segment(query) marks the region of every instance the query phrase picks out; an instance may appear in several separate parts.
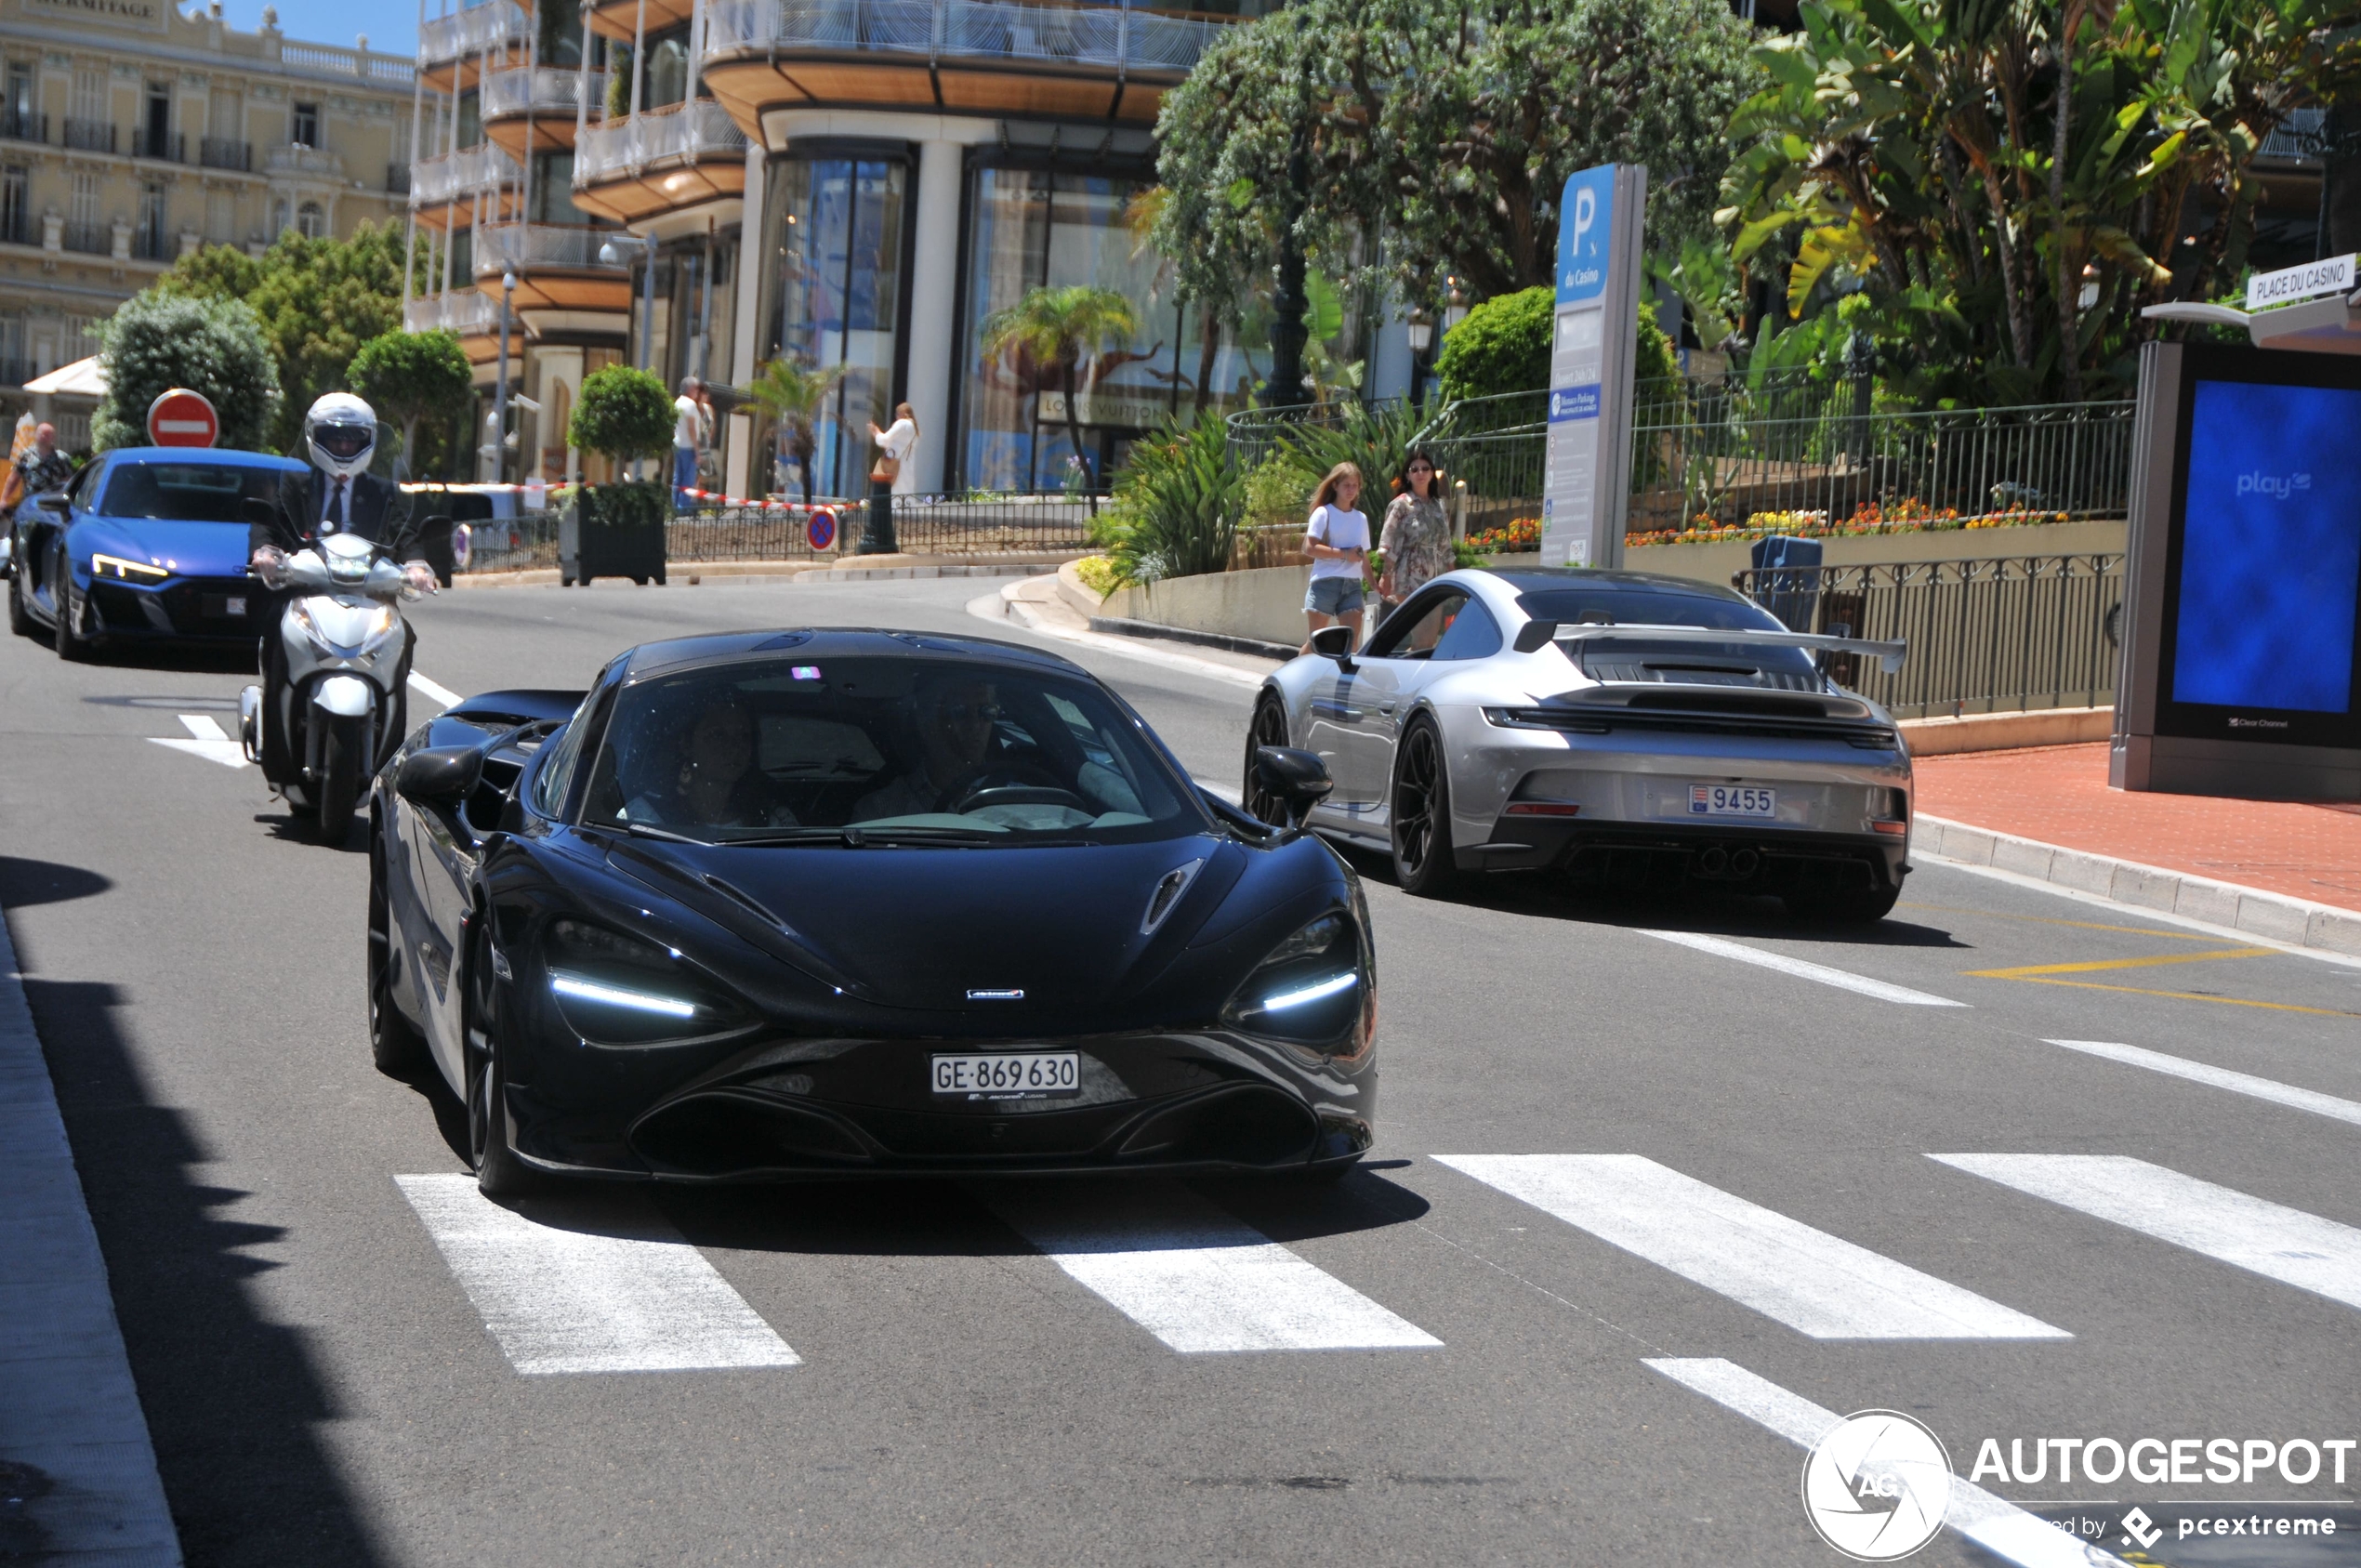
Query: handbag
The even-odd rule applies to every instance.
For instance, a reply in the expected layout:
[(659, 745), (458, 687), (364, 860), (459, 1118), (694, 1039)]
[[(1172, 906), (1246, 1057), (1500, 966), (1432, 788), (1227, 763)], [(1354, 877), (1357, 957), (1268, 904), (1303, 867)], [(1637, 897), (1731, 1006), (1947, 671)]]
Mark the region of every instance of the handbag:
[(899, 460), (890, 455), (879, 455), (870, 472), (870, 477), (873, 481), (890, 485), (897, 480), (901, 466)]

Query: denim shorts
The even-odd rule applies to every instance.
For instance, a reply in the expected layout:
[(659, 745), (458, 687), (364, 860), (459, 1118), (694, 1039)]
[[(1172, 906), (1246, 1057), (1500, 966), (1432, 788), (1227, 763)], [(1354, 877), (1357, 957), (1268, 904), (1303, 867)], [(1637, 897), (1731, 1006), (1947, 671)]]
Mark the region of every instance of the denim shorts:
[(1329, 576), (1313, 578), (1310, 582), (1304, 605), (1306, 612), (1337, 617), (1361, 611), (1365, 600), (1364, 582), (1357, 576)]

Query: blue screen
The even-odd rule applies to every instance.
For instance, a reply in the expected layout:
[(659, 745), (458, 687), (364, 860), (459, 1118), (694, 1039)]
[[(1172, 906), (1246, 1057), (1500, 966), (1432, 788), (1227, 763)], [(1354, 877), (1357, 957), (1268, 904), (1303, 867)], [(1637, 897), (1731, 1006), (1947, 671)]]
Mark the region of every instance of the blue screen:
[(2172, 682), (2172, 699), (2178, 703), (2338, 714), (2351, 711), (2356, 600), (2361, 599), (2361, 468), (2353, 445), (2361, 428), (2361, 390), (2197, 381), (2195, 389)]

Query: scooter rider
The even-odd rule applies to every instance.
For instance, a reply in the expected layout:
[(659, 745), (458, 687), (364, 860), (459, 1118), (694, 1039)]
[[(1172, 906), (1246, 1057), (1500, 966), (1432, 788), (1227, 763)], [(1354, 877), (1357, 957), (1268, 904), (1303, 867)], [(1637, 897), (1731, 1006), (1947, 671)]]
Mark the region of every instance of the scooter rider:
[[(264, 685), (262, 744), (264, 775), (276, 784), (293, 776), (293, 768), (276, 721), (279, 693), (286, 679), (285, 654), (278, 629), (284, 606), (279, 594), (288, 556), (332, 534), (350, 533), (382, 545), (398, 541), (410, 520), (409, 501), (394, 483), (367, 472), (376, 445), (377, 420), (368, 402), (350, 393), (332, 392), (318, 399), (306, 415), (304, 430), (311, 468), (300, 481), (291, 476), (281, 485), (274, 517), (250, 524), (250, 568), (273, 593), (257, 623), (264, 627), (260, 668)], [(421, 559), (403, 565), (412, 586), (422, 594), (440, 591), (433, 568)], [(403, 702), (415, 639), (411, 631), (401, 660), (395, 701)], [(398, 718), (392, 733), (404, 732), (407, 721)]]

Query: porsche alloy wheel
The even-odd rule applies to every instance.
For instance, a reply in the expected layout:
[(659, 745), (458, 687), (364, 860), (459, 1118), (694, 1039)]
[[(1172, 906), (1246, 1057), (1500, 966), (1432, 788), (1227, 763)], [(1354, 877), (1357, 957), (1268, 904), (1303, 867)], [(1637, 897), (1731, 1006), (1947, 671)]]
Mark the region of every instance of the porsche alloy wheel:
[(482, 1193), (493, 1198), (518, 1197), (543, 1187), (541, 1175), (519, 1157), (511, 1147), (498, 1045), (498, 996), (488, 935), (479, 916), (468, 945), (465, 1017), (466, 1103), (470, 1157)]
[(1463, 881), (1452, 853), (1446, 762), (1439, 731), (1431, 718), (1422, 716), (1412, 721), (1397, 757), (1391, 809), (1392, 853), (1398, 885), (1414, 896), (1441, 897), (1455, 891)]
[(1288, 821), (1288, 809), (1281, 798), (1261, 788), (1257, 782), (1254, 764), (1256, 753), (1262, 746), (1285, 747), (1289, 744), (1287, 722), (1284, 704), (1275, 694), (1266, 692), (1257, 704), (1245, 750), (1243, 785), (1243, 809), (1260, 821), (1283, 827)]
[(427, 1061), (423, 1039), (395, 1006), (390, 995), (392, 970), (389, 902), (384, 881), (384, 848), (381, 838), (374, 833), (371, 840), (365, 962), (367, 1024), (374, 1061), (380, 1073), (406, 1080), (422, 1071)]

